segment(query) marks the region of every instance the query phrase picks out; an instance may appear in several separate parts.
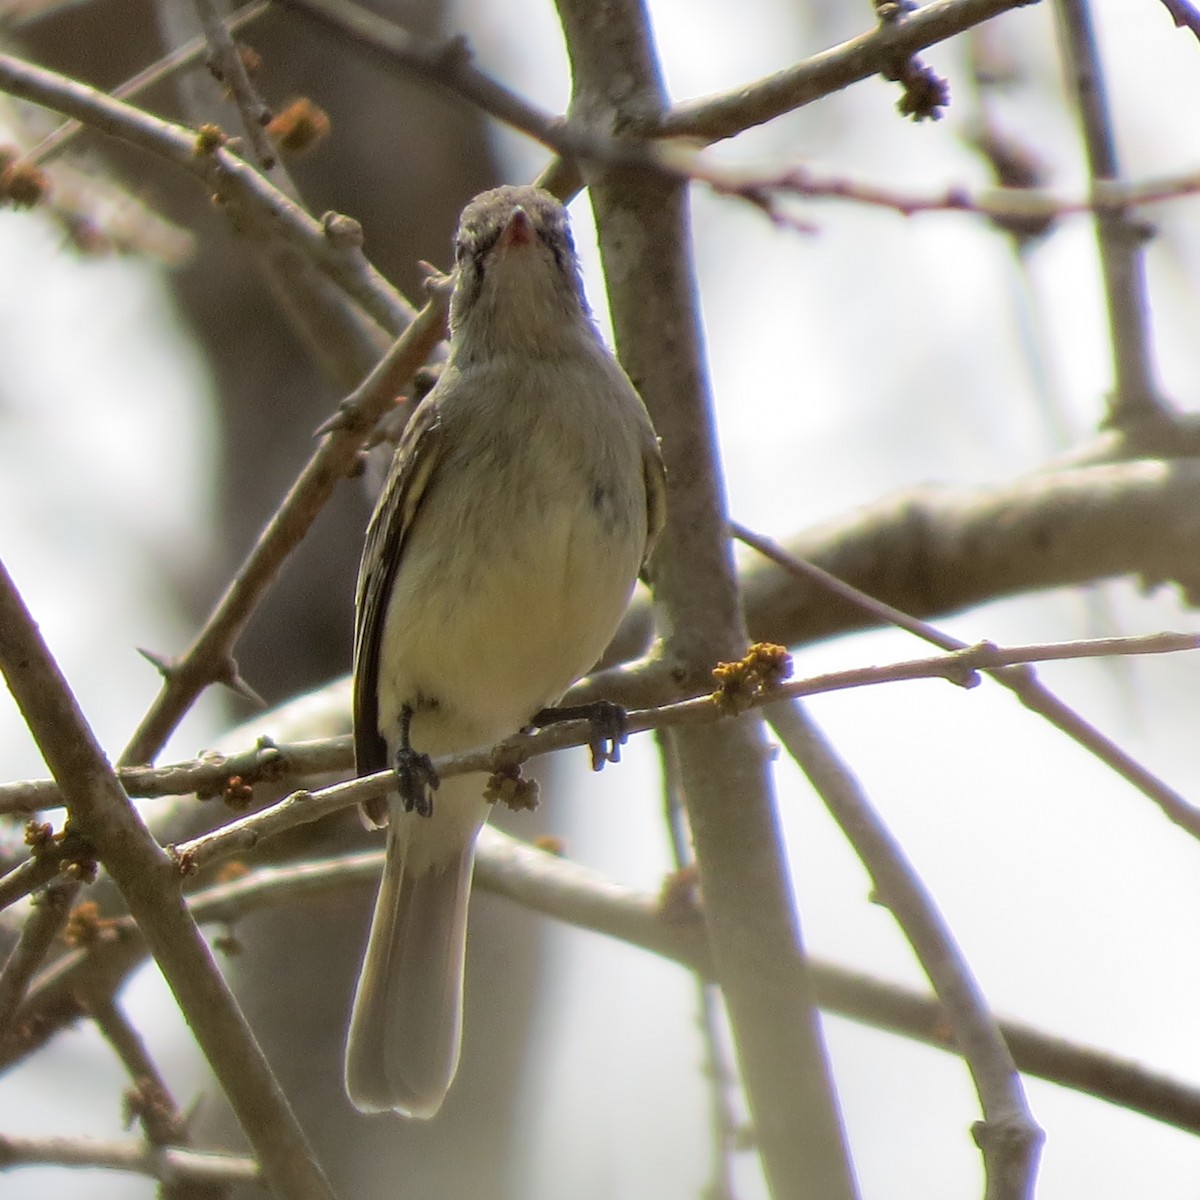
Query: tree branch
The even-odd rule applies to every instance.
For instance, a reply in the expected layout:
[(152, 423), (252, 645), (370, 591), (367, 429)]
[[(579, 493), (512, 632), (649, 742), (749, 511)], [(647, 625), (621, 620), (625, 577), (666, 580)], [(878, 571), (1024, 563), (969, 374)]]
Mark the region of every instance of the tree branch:
[(211, 1152), (157, 1147), (135, 1140), (116, 1141), (82, 1137), (28, 1137), (0, 1134), (0, 1170), (33, 1164), (80, 1168), (121, 1170), (147, 1176), (169, 1186), (185, 1182), (212, 1184), (263, 1183), (263, 1178), (254, 1160)]
[[(703, 732), (677, 730), (680, 776), (688, 806), (709, 932), (766, 1176), (774, 1195), (839, 1200), (856, 1194), (802, 947), (779, 830), (767, 747), (761, 721), (744, 717)], [(592, 180), (591, 193), (619, 355), (655, 421), (667, 467), (668, 521), (653, 563), (655, 608), (663, 634), (663, 657), (678, 686), (691, 691), (707, 686), (716, 661), (741, 658), (747, 641), (726, 526), (725, 498), (699, 314), (685, 185), (648, 173), (623, 172)], [(662, 120), (668, 103), (644, 7), (636, 0), (558, 0), (572, 71), (571, 119), (612, 134), (635, 131)]]
[(164, 684), (119, 761), (125, 766), (149, 763), (201, 691), (214, 682), (240, 683), (232, 648), (266, 590), (273, 583), (285, 559), (300, 542), (335, 488), (348, 474), (366, 436), (391, 405), (398, 390), (426, 360), (444, 333), (446, 296), (436, 291), (427, 305), (358, 388), (342, 402), (338, 416), (307, 463), (182, 659), (163, 666)]
[(1015, 1064), (983, 994), (938, 907), (848, 767), (797, 701), (772, 706), (768, 713), (772, 728), (815, 788), (871, 876), (878, 899), (891, 910), (933, 986), (957, 1046), (970, 1071), (985, 1117), (972, 1131), (985, 1159), (987, 1200), (1031, 1200), (1043, 1134), (1032, 1117)]
[(146, 829), (119, 784), (8, 575), (0, 563), (0, 669), (66, 799), (72, 824), (87, 838), (120, 889), (201, 1048), (228, 1097), (273, 1189), (288, 1200), (332, 1200), (332, 1193), (288, 1105), (179, 894), (171, 862)]
[(195, 131), (161, 120), (77, 81), (7, 55), (0, 55), (0, 90), (72, 117), (100, 132), (148, 152), (197, 177), (217, 200), (230, 209), (243, 233), (254, 235), (264, 247), (281, 239), (322, 272), (386, 333), (395, 336), (413, 320), (413, 311), (364, 257), (360, 240), (339, 235), (340, 224), (316, 222), (239, 157), (216, 143), (201, 145)]
[[(1150, 325), (1150, 308), (1145, 273), (1144, 246), (1150, 231), (1124, 208), (1097, 210), (1096, 227), (1108, 314), (1115, 381), (1106, 424), (1117, 427), (1128, 421), (1167, 416), (1173, 411), (1158, 382)], [(1081, 123), (1091, 177), (1097, 182), (1118, 179), (1119, 172), (1115, 136), (1108, 107), (1104, 78), (1087, 0), (1056, 0), (1060, 52)]]
[(1011, 9), (1020, 7), (1037, 0), (936, 0), (909, 13), (902, 21), (882, 23), (871, 31), (767, 77), (728, 92), (681, 103), (662, 115), (652, 127), (656, 137), (697, 137), (709, 142), (728, 138), (876, 74), (926, 48)]
[[(716, 977), (702, 917), (664, 908), (660, 896), (636, 891), (582, 865), (549, 854), (487, 826), (481, 834), (476, 880), (481, 889), (504, 897), (529, 910), (670, 959), (712, 981)], [(1142, 1066), (1012, 1021), (1002, 1021), (1001, 1029), (1019, 1070), (1115, 1104), (1190, 1133), (1200, 1134), (1200, 1088), (1160, 1075)], [(256, 868), (237, 879), (209, 886), (187, 898), (196, 922), (232, 925), (261, 911), (353, 890), (376, 888), (385, 852), (380, 849), (322, 860)], [(947, 1039), (945, 1012), (935, 998), (831, 964), (814, 960), (811, 964), (820, 1005), (827, 1011), (914, 1039), (947, 1053), (959, 1052)], [(37, 1044), (84, 1013), (68, 1016), (64, 999), (80, 992), (114, 991), (147, 955), (145, 944), (132, 920), (121, 917), (88, 947), (75, 950), (40, 976), (25, 1014), (44, 1026)], [(8, 1046), (0, 1050), (0, 1067), (11, 1066), (18, 1056)]]

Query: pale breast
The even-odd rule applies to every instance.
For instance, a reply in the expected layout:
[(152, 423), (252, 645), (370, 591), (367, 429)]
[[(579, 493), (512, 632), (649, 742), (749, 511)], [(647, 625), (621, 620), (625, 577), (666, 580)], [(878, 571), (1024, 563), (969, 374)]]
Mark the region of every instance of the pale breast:
[(498, 409), (503, 386), (446, 413), (454, 451), (438, 468), (406, 543), (386, 616), (380, 659), (380, 730), (391, 742), (403, 704), (414, 706), (413, 746), (436, 755), (490, 744), (516, 731), (539, 709), (553, 702), (600, 657), (625, 610), (645, 548), (646, 500), (638, 442), (605, 408), (611, 375), (584, 380), (584, 391), (601, 389), (588, 403), (578, 403), (579, 377), (519, 381), (517, 387), (534, 387), (542, 396), (551, 383), (572, 396), (561, 404), (526, 405), (510, 386), (505, 411)]

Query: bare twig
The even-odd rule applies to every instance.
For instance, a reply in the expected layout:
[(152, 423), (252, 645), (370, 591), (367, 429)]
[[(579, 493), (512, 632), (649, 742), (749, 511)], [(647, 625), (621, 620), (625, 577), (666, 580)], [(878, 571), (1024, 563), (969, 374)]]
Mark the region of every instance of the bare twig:
[[(746, 701), (747, 708), (759, 708), (780, 700), (893, 682), (940, 677), (961, 686), (972, 686), (979, 671), (991, 671), (1021, 663), (1123, 655), (1175, 653), (1198, 648), (1200, 635), (1161, 633), (1152, 635), (1005, 648), (987, 642), (930, 658), (831, 672), (766, 688)], [(262, 840), (394, 790), (393, 773), (384, 771), (314, 791), (297, 791), (275, 805), (176, 846), (174, 852), (187, 870), (197, 869), (218, 858), (253, 850)], [(589, 744), (590, 730), (586, 722), (570, 722), (531, 734), (519, 734), (494, 747), (438, 759), (436, 765), (440, 775), (498, 771), (547, 753)], [(628, 714), (628, 732), (709, 725), (730, 717), (727, 708), (710, 694)], [(48, 882), (74, 850), (70, 841), (43, 851), (0, 878), (0, 909)], [(344, 737), (310, 746), (313, 759), (322, 763), (321, 773), (350, 769), (352, 755)], [(164, 768), (172, 791), (183, 789), (189, 771), (206, 786), (214, 781), (209, 763), (193, 763)], [(1180, 798), (1180, 804), (1167, 815), (1200, 838), (1200, 813)], [(47, 782), (32, 785), (44, 800), (51, 795)]]
[[(97, 1027), (119, 1057), (132, 1082), (124, 1097), (127, 1128), (135, 1118), (141, 1125), (148, 1144), (161, 1150), (190, 1148), (190, 1137), (185, 1119), (172, 1096), (162, 1075), (149, 1053), (139, 1031), (128, 1019), (114, 996), (106, 994), (88, 996), (88, 1009)], [(159, 1200), (229, 1200), (231, 1180), (212, 1180), (183, 1175), (160, 1184)]]
[(1043, 1134), (1031, 1116), (1017, 1069), (979, 986), (935, 902), (848, 767), (797, 701), (770, 707), (770, 725), (816, 789), (871, 876), (877, 897), (890, 909), (915, 952), (938, 997), (955, 1042), (970, 1071), (985, 1118), (974, 1127), (975, 1138), (983, 1153), (987, 1177), (985, 1200), (1031, 1200)]
[(5, 569), (0, 564), (0, 667), (37, 743), (64, 793), (71, 819), (95, 846), (97, 855), (120, 888), (188, 1022), (231, 1103), (269, 1181), (279, 1194), (302, 1200), (332, 1200), (332, 1193), (283, 1095), (179, 895), (172, 864), (147, 831), (118, 782)]
[[(208, 45), (204, 37), (196, 37), (174, 50), (112, 90), (111, 95), (117, 99), (131, 99), (177, 72), (195, 64), (203, 57)], [(86, 128), (84, 124), (76, 120), (67, 120), (22, 156), (24, 161), (36, 165), (48, 163), (66, 151)], [(225, 23), (231, 33), (239, 31), (270, 9), (270, 0), (254, 0), (229, 17)]]
[[(1013, 647), (982, 643), (931, 658), (909, 660), (877, 666), (849, 668), (779, 684), (745, 700), (748, 708), (763, 707), (776, 701), (893, 682), (940, 677), (961, 686), (972, 686), (979, 671), (993, 671), (1021, 663), (1130, 655), (1175, 653), (1200, 648), (1200, 635), (1176, 633), (1159, 634)], [(314, 791), (295, 792), (280, 803), (175, 847), (178, 855), (196, 869), (220, 857), (251, 851), (266, 838), (393, 790), (394, 778), (388, 770)], [(437, 759), (436, 766), (440, 775), (497, 771), (547, 753), (588, 745), (590, 730), (585, 722), (569, 722), (531, 734), (519, 734), (491, 748)], [(628, 732), (712, 724), (729, 717), (728, 710), (709, 693), (702, 696), (628, 713)], [(22, 865), (0, 880), (0, 899), (9, 903), (41, 885), (58, 870), (58, 859), (52, 858), (45, 876), (32, 872), (44, 862), (40, 857)], [(307, 744), (305, 752), (320, 767), (319, 774), (351, 769), (353, 756), (346, 738)], [(201, 788), (215, 783), (211, 763), (182, 763), (160, 769), (170, 794), (187, 794), (189, 777)], [(1181, 824), (1200, 837), (1200, 813), (1185, 806), (1177, 816)], [(19, 785), (34, 790), (45, 801), (53, 792), (47, 781)], [(146, 794), (164, 794), (154, 790), (154, 771), (135, 775), (144, 781)], [(250, 760), (258, 751), (247, 751)]]
[[(538, 913), (670, 959), (710, 980), (716, 977), (702, 920), (676, 908), (665, 912), (660, 896), (630, 889), (585, 866), (553, 856), (487, 826), (481, 836), (476, 878), (479, 887)], [(1200, 1089), (1089, 1047), (1048, 1035), (1027, 1025), (1005, 1021), (1000, 1025), (1019, 1069), (1192, 1133), (1200, 1134)], [(383, 861), (382, 849), (323, 860), (259, 867), (234, 880), (212, 885), (188, 897), (189, 908), (198, 923), (232, 924), (256, 912), (314, 897), (376, 888)], [(933, 997), (824, 962), (812, 961), (819, 1003), (828, 1011), (918, 1040), (941, 1051), (958, 1053), (948, 1038), (944, 1011)], [(40, 1029), (38, 1038), (21, 1049), (24, 1054), (56, 1030), (86, 1014), (69, 1011), (62, 999), (83, 990), (96, 995), (103, 986), (113, 992), (148, 953), (134, 923), (126, 917), (113, 922), (107, 936), (69, 955), (39, 978), (26, 1009)], [(16, 1060), (11, 1051), (0, 1051), (0, 1067)]]
[(340, 235), (341, 224), (333, 220), (317, 223), (237, 155), (221, 148), (218, 137), (202, 144), (194, 131), (163, 121), (77, 81), (10, 56), (0, 55), (0, 90), (82, 121), (90, 128), (147, 151), (196, 176), (220, 202), (234, 209), (242, 232), (256, 231), (266, 245), (281, 237), (324, 274), (386, 332), (395, 336), (411, 322), (414, 312), (364, 257), (360, 239)]
[(28, 1137), (0, 1134), (0, 1170), (35, 1164), (77, 1168), (118, 1170), (144, 1175), (168, 1186), (186, 1181), (210, 1184), (263, 1183), (263, 1178), (254, 1160), (231, 1155), (172, 1148), (160, 1148), (135, 1140), (116, 1141), (82, 1137)]
[(882, 24), (867, 33), (763, 79), (739, 87), (735, 90), (679, 104), (661, 117), (654, 128), (655, 135), (693, 137), (710, 142), (735, 135), (873, 75), (895, 62), (1032, 0), (933, 0), (899, 22)]
[[(266, 782), (315, 778), (353, 767), (352, 739), (348, 736), (278, 745), (265, 737), (249, 749), (233, 754), (208, 753), (192, 760), (156, 767), (126, 767), (117, 769), (117, 776), (127, 795), (134, 797), (184, 796), (197, 792), (203, 799), (223, 792), (232, 781), (244, 787)], [(54, 780), (42, 779), (0, 784), (0, 814), (27, 814), (61, 806), (62, 796)]]
[[(720, 988), (697, 972), (696, 980), (701, 1029), (705, 1048), (704, 1072), (709, 1085), (712, 1129), (712, 1177), (704, 1190), (705, 1200), (734, 1200), (732, 1162), (741, 1124), (736, 1110), (734, 1097), (738, 1086), (736, 1071), (726, 1051)], [(699, 904), (698, 877), (691, 841), (676, 749), (668, 731), (659, 731), (657, 740), (662, 768), (665, 815), (675, 869), (665, 884), (661, 901), (664, 920), (703, 919)]]
[(120, 759), (123, 766), (150, 762), (200, 692), (214, 682), (240, 683), (231, 649), (265, 591), (273, 583), (287, 555), (299, 544), (328, 498), (348, 472), (366, 436), (393, 401), (396, 393), (425, 361), (444, 332), (446, 297), (435, 291), (427, 305), (362, 384), (340, 406), (339, 416), (307, 463), (208, 618), (198, 636), (182, 658), (165, 666), (163, 687)]
[(1035, 187), (997, 187), (975, 190), (955, 185), (936, 192), (914, 192), (842, 176), (823, 176), (804, 165), (766, 172), (718, 165), (693, 151), (673, 150), (669, 159), (690, 179), (706, 184), (718, 193), (739, 196), (751, 201), (782, 225), (796, 220), (779, 207), (777, 197), (792, 196), (811, 201), (839, 200), (888, 210), (906, 217), (922, 214), (953, 212), (975, 214), (1001, 225), (1017, 222), (1049, 222), (1065, 216), (1092, 214), (1099, 216), (1124, 213), (1129, 206), (1163, 202), (1200, 193), (1200, 172), (1192, 171), (1140, 180), (1120, 181), (1097, 180), (1088, 197), (1070, 196)]
[[(985, 671), (990, 677), (1014, 693), (1024, 706), (1044, 717), (1154, 802), (1169, 819), (1194, 836), (1200, 838), (1200, 813), (1183, 795), (1165, 783), (1043, 685), (1028, 662)], [(892, 624), (950, 652), (968, 649), (967, 644), (861, 592), (810, 563), (795, 558), (776, 545), (736, 524), (731, 525), (737, 537), (803, 579), (815, 580), (819, 585), (883, 622)]]
[[(1150, 325), (1150, 309), (1145, 273), (1144, 245), (1150, 231), (1122, 208), (1097, 211), (1097, 233), (1108, 313), (1115, 382), (1106, 423), (1112, 427), (1154, 416), (1169, 416), (1173, 409), (1159, 385)], [(1098, 49), (1087, 0), (1055, 0), (1060, 33), (1059, 42), (1069, 87), (1078, 110), (1091, 174), (1096, 182), (1118, 179), (1119, 171), (1115, 140)]]
[[(264, 129), (273, 116), (251, 82), (246, 66), (228, 28), (213, 0), (193, 0), (210, 53), (209, 60), (210, 69), (227, 90), (239, 113), (257, 164), (265, 174), (271, 174), (277, 166), (277, 156)], [(273, 181), (293, 198), (296, 191), (284, 172)]]
[(43, 962), (53, 942), (65, 923), (79, 886), (74, 880), (62, 880), (51, 884), (35, 899), (33, 911), (23, 926), (20, 937), (0, 972), (0, 1042), (10, 1037), (13, 1018), (25, 995), (26, 989)]

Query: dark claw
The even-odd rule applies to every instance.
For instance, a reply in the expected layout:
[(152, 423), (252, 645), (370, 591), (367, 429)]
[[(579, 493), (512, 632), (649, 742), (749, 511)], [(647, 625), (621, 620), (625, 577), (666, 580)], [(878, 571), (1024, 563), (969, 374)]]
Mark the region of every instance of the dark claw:
[(397, 789), (406, 812), (416, 811), (420, 817), (431, 817), (433, 812), (433, 799), (432, 792), (438, 788), (440, 781), (429, 755), (418, 752), (409, 747), (402, 747), (396, 752), (395, 769), (397, 780)]
[(413, 750), (409, 734), (414, 710), (406, 704), (401, 711), (401, 729), (400, 744), (395, 757), (395, 770), (397, 778), (397, 790), (406, 813), (415, 811), (420, 817), (431, 818), (433, 811), (433, 792), (438, 788), (440, 781), (429, 755)]
[(591, 736), (588, 743), (591, 756), (592, 769), (599, 772), (607, 762), (619, 763), (620, 759), (620, 746), (627, 741), (627, 712), (622, 706), (605, 700), (599, 700), (587, 704), (550, 707), (539, 711), (531, 720), (534, 725), (542, 727), (573, 720), (587, 720), (591, 726)]

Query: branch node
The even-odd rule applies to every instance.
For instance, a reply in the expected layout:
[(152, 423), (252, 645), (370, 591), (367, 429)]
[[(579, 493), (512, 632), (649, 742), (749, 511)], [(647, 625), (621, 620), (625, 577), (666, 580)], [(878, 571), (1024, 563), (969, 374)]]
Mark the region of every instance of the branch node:
[(229, 144), (229, 137), (221, 127), (214, 123), (205, 123), (196, 130), (195, 153), (197, 157), (203, 157), (212, 154)]
[(743, 659), (736, 662), (718, 662), (712, 673), (717, 685), (712, 697), (719, 708), (729, 715), (737, 715), (747, 710), (766, 691), (777, 686), (792, 675), (793, 661), (785, 647), (770, 643), (759, 642), (752, 645)]
[(321, 226), (326, 239), (340, 250), (360, 250), (364, 243), (364, 233), (360, 222), (349, 216), (331, 210), (324, 213), (321, 218)]

